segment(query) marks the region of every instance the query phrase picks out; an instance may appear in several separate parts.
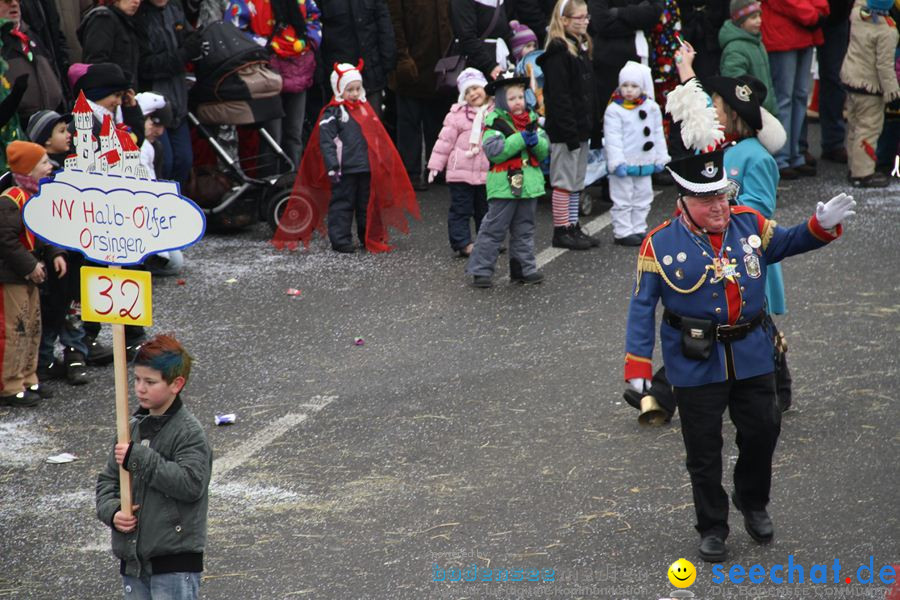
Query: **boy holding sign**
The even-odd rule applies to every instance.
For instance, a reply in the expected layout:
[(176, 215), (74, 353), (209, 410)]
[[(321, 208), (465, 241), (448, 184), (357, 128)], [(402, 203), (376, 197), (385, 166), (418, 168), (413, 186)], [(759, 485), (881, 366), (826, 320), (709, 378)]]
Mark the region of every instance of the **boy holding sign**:
[(0, 405), (33, 406), (50, 393), (39, 385), (36, 373), (41, 332), (39, 287), (47, 277), (46, 261), (51, 263), (60, 278), (66, 274), (66, 263), (63, 250), (44, 243), (24, 227), (21, 211), (27, 201), (37, 192), (40, 179), (49, 175), (53, 169), (46, 152), (41, 146), (30, 142), (14, 141), (5, 149), (14, 184), (0, 194), (0, 318), (3, 322), (0, 326)]
[[(131, 421), (131, 443), (116, 443), (104, 470), (99, 474), (96, 489), (97, 518), (112, 528), (112, 550), (120, 560), (125, 596), (149, 600), (156, 598), (194, 599), (198, 597), (207, 533), (208, 488), (212, 470), (212, 454), (202, 426), (183, 403), (180, 394), (189, 377), (192, 359), (176, 338), (158, 334), (140, 347), (133, 362), (136, 395), (140, 404)], [(119, 481), (119, 466), (131, 472), (133, 503), (132, 510), (122, 511)]]

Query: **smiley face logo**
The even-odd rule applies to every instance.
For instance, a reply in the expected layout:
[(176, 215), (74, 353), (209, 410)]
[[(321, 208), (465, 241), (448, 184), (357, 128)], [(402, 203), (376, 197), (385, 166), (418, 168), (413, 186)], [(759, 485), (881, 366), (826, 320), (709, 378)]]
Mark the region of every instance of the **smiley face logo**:
[(668, 572), (668, 577), (672, 585), (678, 588), (686, 588), (692, 585), (696, 578), (696, 570), (693, 564), (685, 559), (681, 558), (670, 565)]

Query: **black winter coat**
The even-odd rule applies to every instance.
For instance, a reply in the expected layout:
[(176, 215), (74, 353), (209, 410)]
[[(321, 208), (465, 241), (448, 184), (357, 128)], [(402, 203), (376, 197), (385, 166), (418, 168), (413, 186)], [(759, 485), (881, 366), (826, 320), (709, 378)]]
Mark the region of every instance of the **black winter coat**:
[(67, 98), (71, 95), (68, 87), (67, 74), (70, 63), (70, 50), (65, 36), (63, 32), (59, 13), (54, 2), (50, 0), (34, 0), (21, 3), (22, 19), (30, 27), (29, 35), (33, 38), (37, 38), (40, 45), (47, 50), (56, 71), (60, 78), (60, 83)]
[[(493, 19), (495, 8), (478, 3), (473, 0), (451, 0), (451, 22), (454, 35), (458, 42), (457, 52), (467, 56), (467, 66), (481, 70), (488, 78), (491, 72), (497, 65), (495, 44), (484, 42), (482, 37)], [(511, 31), (509, 27), (507, 13), (504, 5), (500, 5), (498, 18), (492, 31), (488, 32), (487, 39), (503, 38), (508, 47), (511, 47)]]
[(509, 20), (517, 20), (522, 24), (527, 26), (537, 35), (539, 42), (538, 47), (543, 47), (547, 34), (547, 29), (553, 9), (555, 5), (555, 0), (506, 0), (504, 4)]
[(387, 2), (383, 0), (321, 0), (317, 3), (320, 9), (323, 33), (320, 64), (326, 83), (335, 63), (348, 63), (355, 66), (360, 58), (364, 59), (363, 84), (368, 92), (380, 91), (386, 87), (388, 74), (396, 67), (397, 54), (392, 22)]
[(543, 97), (546, 119), (545, 128), (551, 143), (566, 143), (572, 151), (583, 142), (593, 138), (599, 144), (602, 136), (599, 127), (600, 116), (602, 109), (596, 96), (596, 88), (591, 58), (586, 51), (580, 50), (579, 56), (574, 56), (569, 52), (566, 43), (559, 39), (554, 39), (547, 47), (545, 53), (536, 60), (544, 73)]
[(86, 13), (78, 30), (78, 37), (83, 49), (82, 62), (90, 64), (106, 62), (118, 64), (130, 79), (134, 90), (138, 90), (138, 78), (141, 38), (133, 17), (129, 17), (113, 6), (107, 7), (95, 7)]
[(597, 97), (601, 107), (605, 108), (613, 92), (618, 86), (618, 73), (628, 60), (639, 61), (635, 44), (635, 32), (640, 29), (647, 35), (659, 21), (664, 7), (663, 0), (588, 0), (589, 10), (591, 17), (589, 32), (593, 39), (594, 46), (593, 51), (595, 77), (597, 84)]
[(188, 111), (188, 93), (184, 74), (186, 69), (187, 53), (183, 46), (185, 38), (192, 30), (179, 3), (171, 0), (161, 9), (149, 2), (143, 2), (135, 18), (138, 28), (143, 32), (140, 59), (139, 85), (142, 91), (151, 91), (165, 95), (173, 110), (172, 128), (178, 127)]

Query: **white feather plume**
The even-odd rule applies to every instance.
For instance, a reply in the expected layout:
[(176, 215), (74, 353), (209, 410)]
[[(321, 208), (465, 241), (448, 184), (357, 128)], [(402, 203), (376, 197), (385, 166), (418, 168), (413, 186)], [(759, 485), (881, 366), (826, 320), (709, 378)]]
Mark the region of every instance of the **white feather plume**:
[(760, 143), (773, 155), (785, 145), (787, 138), (786, 131), (778, 119), (765, 109), (761, 107), (762, 122), (763, 128), (758, 132), (757, 137)]
[(674, 122), (680, 123), (682, 141), (687, 148), (695, 150), (703, 151), (724, 139), (723, 128), (717, 119), (715, 107), (711, 104), (709, 96), (701, 86), (696, 78), (678, 86), (668, 94), (666, 105), (666, 111), (671, 114)]

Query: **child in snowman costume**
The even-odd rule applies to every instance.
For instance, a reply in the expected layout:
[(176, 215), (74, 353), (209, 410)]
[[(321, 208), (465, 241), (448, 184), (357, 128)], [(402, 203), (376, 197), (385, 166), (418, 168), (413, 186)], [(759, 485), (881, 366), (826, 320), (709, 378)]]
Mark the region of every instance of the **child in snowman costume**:
[(613, 204), (611, 212), (615, 244), (639, 247), (647, 230), (646, 220), (653, 198), (651, 174), (661, 172), (670, 159), (664, 136), (661, 110), (655, 101), (650, 68), (630, 60), (619, 72), (619, 87), (612, 95), (604, 115), (604, 145), (610, 177), (610, 194)]

